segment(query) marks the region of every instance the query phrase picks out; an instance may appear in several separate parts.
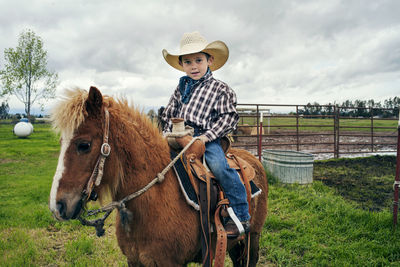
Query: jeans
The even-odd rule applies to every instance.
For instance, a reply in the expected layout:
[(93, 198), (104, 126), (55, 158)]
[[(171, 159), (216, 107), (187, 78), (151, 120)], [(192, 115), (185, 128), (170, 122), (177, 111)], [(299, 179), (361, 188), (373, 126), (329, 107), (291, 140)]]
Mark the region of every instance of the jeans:
[(216, 140), (206, 143), (205, 159), (207, 164), (209, 168), (215, 176), (217, 181), (218, 181), (226, 195), (230, 203), (230, 205), (238, 218), (242, 222), (251, 219), (248, 210), (248, 206), (246, 189), (241, 181), (237, 171), (230, 167), (227, 162), (224, 152), (220, 144), (220, 139), (216, 139)]

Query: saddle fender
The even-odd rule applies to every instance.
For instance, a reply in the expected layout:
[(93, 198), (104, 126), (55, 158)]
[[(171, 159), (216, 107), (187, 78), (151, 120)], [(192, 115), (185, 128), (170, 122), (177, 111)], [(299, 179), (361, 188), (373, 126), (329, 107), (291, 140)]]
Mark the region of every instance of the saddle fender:
[[(205, 181), (204, 175), (210, 176), (213, 178), (215, 178), (213, 174), (206, 170), (201, 162), (201, 158), (202, 158), (205, 152), (205, 144), (200, 140), (196, 140), (186, 152), (186, 157), (192, 164), (194, 171), (201, 180)], [(255, 175), (255, 171), (253, 167), (246, 161), (238, 156), (234, 156), (227, 151), (226, 156), (229, 166), (237, 171), (243, 183), (245, 183), (243, 176), (247, 177), (248, 181), (254, 180)], [(181, 148), (183, 148), (191, 141), (193, 137), (188, 135), (182, 137), (178, 137), (175, 139)], [(224, 149), (229, 149), (230, 145), (224, 144)]]

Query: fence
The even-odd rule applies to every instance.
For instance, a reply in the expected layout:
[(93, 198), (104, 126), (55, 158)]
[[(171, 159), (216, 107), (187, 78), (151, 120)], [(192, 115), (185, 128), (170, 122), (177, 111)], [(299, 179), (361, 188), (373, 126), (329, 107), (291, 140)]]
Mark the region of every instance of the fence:
[(260, 158), (262, 149), (283, 149), (300, 151), (314, 154), (318, 158), (339, 157), (345, 154), (376, 153), (396, 152), (396, 146), (398, 109), (392, 109), (364, 107), (347, 107), (335, 105), (290, 105), (268, 104), (238, 104), (240, 119), (238, 129), (233, 135), (234, 140), (233, 147), (239, 147), (249, 150)]

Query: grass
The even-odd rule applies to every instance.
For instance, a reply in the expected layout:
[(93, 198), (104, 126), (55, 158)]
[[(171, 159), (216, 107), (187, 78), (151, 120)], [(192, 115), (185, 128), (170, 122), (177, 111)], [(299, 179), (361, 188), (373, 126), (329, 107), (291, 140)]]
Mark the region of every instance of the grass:
[[(1, 165), (0, 182), (0, 194), (2, 197), (0, 204), (0, 229), (7, 227), (23, 226), (30, 228), (39, 226), (43, 227), (49, 224), (52, 220), (47, 208), (47, 202), (49, 189), (50, 179), (54, 173), (54, 166), (56, 166), (57, 156), (59, 148), (58, 140), (49, 130), (49, 125), (35, 125), (35, 132), (30, 138), (17, 138), (10, 132), (10, 126), (0, 125), (0, 161)], [(15, 218), (15, 220), (9, 220), (10, 217)]]
[(97, 238), (92, 230), (82, 226), (76, 221), (61, 223), (54, 221), (48, 207), (48, 201), (52, 180), (57, 163), (59, 147), (59, 139), (50, 129), (49, 124), (34, 124), (34, 133), (27, 138), (18, 138), (12, 134), (12, 125), (0, 124), (0, 252), (0, 266), (7, 266), (112, 266), (123, 266), (127, 263), (119, 249), (115, 236), (113, 221), (108, 221), (106, 238)]
[(310, 186), (288, 185), (277, 185), (271, 186), (270, 194), (270, 208), (261, 243), (262, 250), (267, 260), (281, 266), (379, 266), (400, 265), (400, 245), (397, 241), (400, 236), (399, 232), (392, 229), (392, 215), (388, 210), (377, 212), (370, 212), (355, 208), (354, 204), (335, 194), (333, 190), (316, 181)]
[[(270, 175), (269, 212), (260, 241), (261, 255), (259, 266), (400, 266), (400, 231), (393, 229), (390, 201), (390, 189), (384, 201), (371, 201), (391, 187), (394, 177), (394, 158), (378, 157), (372, 157), (361, 159), (344, 159), (315, 162), (314, 182), (310, 185), (283, 185)], [(48, 124), (34, 124), (35, 132), (29, 137), (23, 140), (12, 135), (12, 125), (0, 125), (0, 266), (126, 266), (126, 261), (119, 249), (115, 236), (115, 227), (113, 219), (106, 221), (106, 237), (97, 238), (92, 228), (83, 227), (76, 221), (59, 223), (53, 219), (48, 208), (48, 197), (56, 165), (59, 148), (58, 139), (50, 130)]]
[[(334, 128), (334, 118), (299, 118), (299, 131), (332, 131)], [(296, 117), (277, 117), (272, 116), (268, 118), (266, 117), (263, 118), (263, 126), (267, 127), (269, 123), (271, 130), (296, 130)], [(370, 118), (365, 119), (361, 118), (357, 118), (349, 119), (340, 119), (339, 126), (341, 127), (341, 131), (354, 131), (369, 132), (371, 128), (363, 128), (371, 126), (371, 122)], [(397, 120), (386, 120), (374, 119), (373, 123), (375, 132), (392, 132), (397, 129)], [(256, 125), (258, 119), (250, 117), (242, 117), (239, 123), (240, 124)], [(383, 129), (379, 128), (375, 128), (376, 127), (390, 127)]]
[(374, 156), (373, 157), (319, 161), (314, 164), (314, 184), (304, 186), (280, 184), (272, 175), (270, 187), (269, 212), (265, 226), (261, 243), (262, 248), (267, 261), (276, 263), (282, 266), (400, 266), (400, 245), (397, 241), (400, 237), (400, 231), (393, 229), (391, 208), (391, 202), (393, 195), (392, 187), (395, 171), (395, 156)]

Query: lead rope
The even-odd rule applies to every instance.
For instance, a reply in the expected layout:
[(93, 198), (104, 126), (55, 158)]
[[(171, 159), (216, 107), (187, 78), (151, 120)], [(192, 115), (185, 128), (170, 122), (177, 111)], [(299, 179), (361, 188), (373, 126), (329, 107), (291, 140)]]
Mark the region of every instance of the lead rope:
[(105, 206), (101, 208), (95, 210), (91, 210), (87, 211), (86, 217), (97, 215), (99, 213), (106, 213), (102, 218), (94, 220), (87, 220), (80, 216), (78, 218), (83, 225), (92, 226), (96, 228), (96, 233), (98, 237), (104, 235), (104, 222), (114, 209), (118, 207), (118, 210), (126, 210), (125, 203), (139, 196), (144, 193), (151, 188), (154, 184), (163, 182), (165, 175), (182, 155), (196, 140), (200, 140), (200, 137), (194, 137), (180, 152), (161, 172), (157, 174), (157, 175), (154, 179), (141, 189), (127, 196), (121, 200), (112, 202)]

